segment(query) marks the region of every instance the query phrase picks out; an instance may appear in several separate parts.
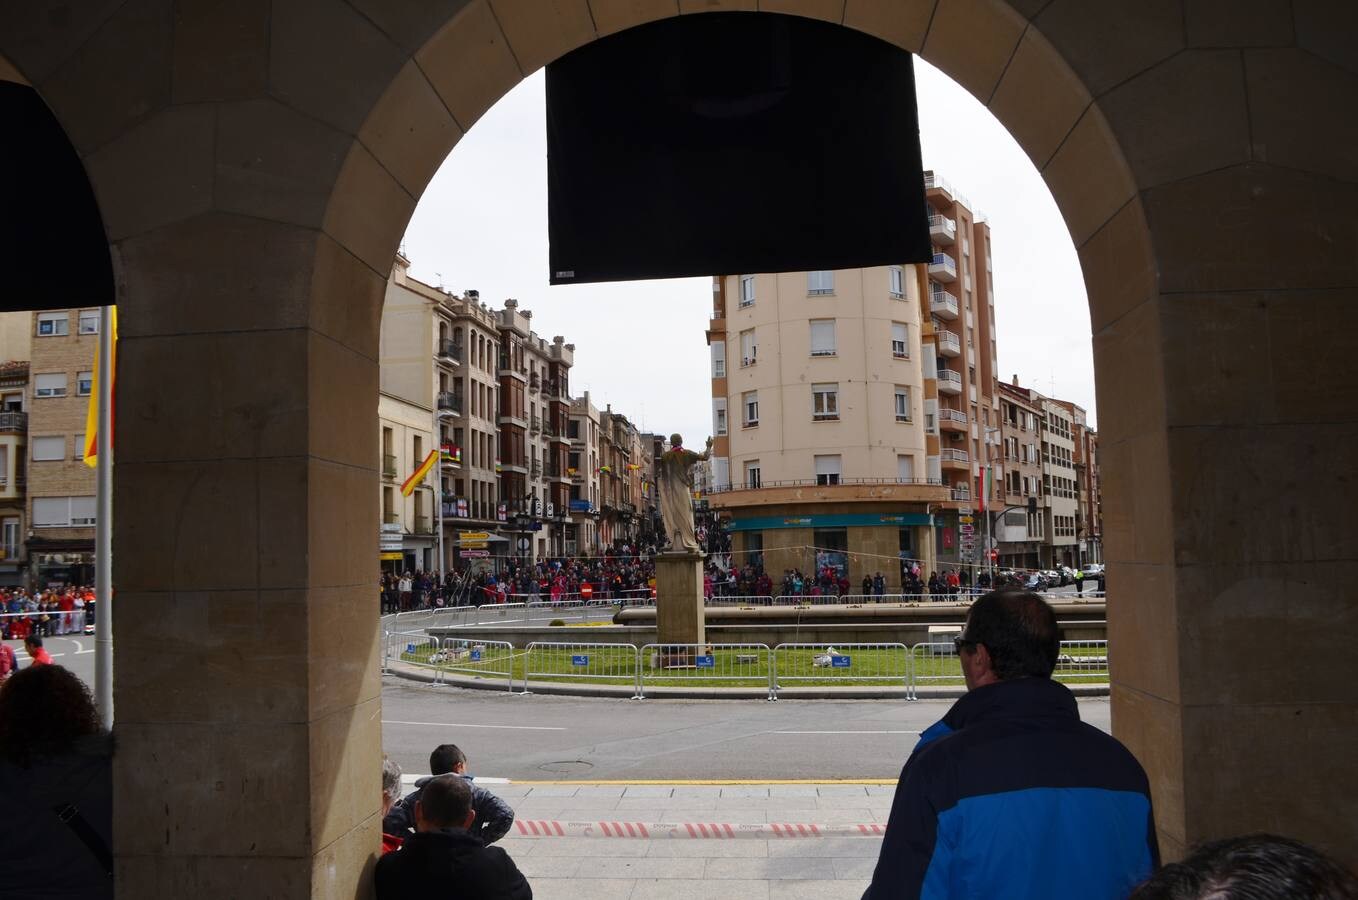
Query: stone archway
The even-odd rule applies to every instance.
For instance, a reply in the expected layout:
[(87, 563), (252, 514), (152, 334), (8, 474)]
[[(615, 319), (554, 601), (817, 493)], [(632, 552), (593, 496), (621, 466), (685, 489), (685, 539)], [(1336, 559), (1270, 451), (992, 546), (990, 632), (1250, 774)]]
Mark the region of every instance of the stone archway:
[[(1348, 461), (1358, 386), (1352, 335), (1358, 289), (1358, 158), (1354, 157), (1357, 17), (1342, 0), (1258, 0), (1244, 5), (1192, 0), (745, 0), (439, 0), (435, 3), (321, 0), (193, 6), (142, 0), (108, 4), (14, 3), (0, 10), (0, 49), (53, 107), (87, 164), (114, 250), (123, 310), (116, 526), (119, 888), (122, 896), (236, 895), (246, 883), (280, 896), (348, 896), (375, 854), (380, 712), (370, 560), (374, 527), (376, 342), (383, 283), (403, 228), (427, 180), (463, 131), (528, 72), (595, 37), (674, 13), (750, 8), (828, 18), (916, 50), (987, 103), (1043, 171), (1079, 249), (1091, 303), (1101, 418), (1114, 659), (1114, 728), (1151, 771), (1164, 854), (1204, 836), (1270, 827), (1358, 859), (1352, 834), (1331, 811), (1358, 745), (1358, 717), (1344, 652), (1310, 653), (1354, 632), (1357, 604), (1346, 585), (1356, 528), (1330, 499), (1352, 493)], [(1328, 389), (1315, 391), (1316, 360), (1323, 364)]]

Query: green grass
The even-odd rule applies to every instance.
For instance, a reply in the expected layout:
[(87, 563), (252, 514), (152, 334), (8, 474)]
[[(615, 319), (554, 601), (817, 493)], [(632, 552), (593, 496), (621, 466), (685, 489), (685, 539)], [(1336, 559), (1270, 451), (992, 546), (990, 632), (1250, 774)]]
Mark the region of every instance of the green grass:
[[(851, 660), (850, 668), (840, 669), (813, 666), (812, 659), (822, 651), (801, 648), (783, 653), (777, 679), (782, 687), (900, 685), (907, 683), (905, 654), (887, 649), (851, 649), (844, 652)], [(536, 649), (533, 655), (533, 680), (603, 684), (632, 684), (637, 661), (630, 648), (592, 647), (578, 650)], [(685, 669), (681, 676), (659, 666), (652, 667), (652, 653), (646, 652), (640, 661), (646, 686), (725, 687), (762, 687), (768, 684), (771, 652), (753, 648), (746, 650), (715, 649), (712, 670)], [(527, 651), (487, 646), (478, 662), (464, 657), (435, 666), (448, 674), (522, 682)], [(917, 686), (955, 686), (963, 684), (960, 662), (954, 657), (921, 657), (913, 660)], [(1070, 684), (1107, 682), (1107, 669), (1093, 672), (1063, 672), (1058, 669), (1056, 680)], [(401, 661), (428, 666), (431, 647), (417, 647), (415, 652), (401, 652)], [(1070, 657), (1104, 657), (1103, 648), (1075, 648), (1062, 651)], [(572, 655), (588, 656), (588, 664), (580, 667), (572, 662)], [(737, 656), (756, 656), (755, 662), (740, 662)], [(722, 677), (703, 677), (706, 672)]]

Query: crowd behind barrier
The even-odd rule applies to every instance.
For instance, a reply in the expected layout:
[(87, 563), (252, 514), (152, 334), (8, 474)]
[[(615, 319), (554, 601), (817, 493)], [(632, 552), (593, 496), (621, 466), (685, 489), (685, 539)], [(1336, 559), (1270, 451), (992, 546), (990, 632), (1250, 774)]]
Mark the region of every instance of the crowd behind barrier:
[(85, 586), (70, 586), (31, 592), (21, 588), (0, 589), (0, 639), (21, 640), (31, 634), (47, 637), (92, 632), (94, 623), (95, 595), (93, 588)]
[[(825, 644), (798, 642), (774, 645), (755, 643), (649, 644), (556, 641), (531, 643), (519, 651), (506, 642), (434, 637), (423, 633), (391, 631), (385, 636), (384, 667), (394, 662), (433, 670), (435, 683), (445, 682), (447, 674), (504, 680), (509, 693), (531, 693), (531, 684), (574, 682), (627, 685), (636, 699), (644, 699), (646, 686), (757, 687), (766, 691), (767, 700), (777, 700), (782, 686), (811, 685), (879, 686), (903, 688), (906, 700), (919, 700), (919, 688), (961, 685), (962, 671), (958, 650), (952, 642), (908, 644), (890, 642)], [(1071, 683), (1104, 684), (1108, 678), (1108, 645), (1106, 640), (1062, 641), (1054, 679)]]

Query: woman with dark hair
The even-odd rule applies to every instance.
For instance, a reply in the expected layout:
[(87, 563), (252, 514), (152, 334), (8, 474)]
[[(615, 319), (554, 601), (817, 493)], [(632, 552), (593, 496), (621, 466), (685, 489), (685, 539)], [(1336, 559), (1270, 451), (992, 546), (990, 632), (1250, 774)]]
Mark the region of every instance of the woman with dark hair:
[(0, 685), (0, 797), (4, 798), (5, 815), (0, 816), (0, 897), (80, 898), (113, 898), (111, 823), (112, 811), (111, 736), (102, 729), (89, 689), (68, 670), (55, 664), (26, 668)]

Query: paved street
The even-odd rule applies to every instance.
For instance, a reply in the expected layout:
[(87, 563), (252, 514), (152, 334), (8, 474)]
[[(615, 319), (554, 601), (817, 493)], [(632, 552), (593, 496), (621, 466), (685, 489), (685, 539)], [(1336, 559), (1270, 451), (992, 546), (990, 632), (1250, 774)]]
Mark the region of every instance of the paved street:
[[(72, 635), (68, 637), (49, 637), (44, 639), (44, 646), (53, 657), (54, 662), (68, 668), (93, 688), (95, 665), (94, 661), (95, 639), (93, 635)], [(30, 664), (22, 641), (8, 640), (3, 643), (13, 648), (21, 668), (25, 668)]]
[[(918, 734), (945, 713), (951, 701), (741, 701), (588, 699), (542, 695), (513, 696), (503, 693), (426, 686), (387, 677), (383, 693), (383, 737), (385, 750), (408, 772), (426, 773), (428, 752), (439, 743), (453, 742), (466, 749), (476, 773), (514, 779), (646, 780), (651, 779), (879, 779), (896, 777)], [(1080, 699), (1081, 717), (1106, 731), (1110, 726), (1107, 698)]]

